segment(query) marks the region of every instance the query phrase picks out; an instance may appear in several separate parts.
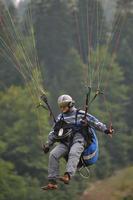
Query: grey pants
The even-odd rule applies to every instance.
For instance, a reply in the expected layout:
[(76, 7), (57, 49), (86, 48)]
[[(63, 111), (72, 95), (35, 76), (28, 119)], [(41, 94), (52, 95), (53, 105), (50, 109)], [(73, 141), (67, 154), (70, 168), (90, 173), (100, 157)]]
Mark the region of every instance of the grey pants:
[(69, 146), (66, 145), (62, 143), (58, 144), (50, 153), (49, 158), (48, 177), (48, 179), (55, 179), (59, 177), (59, 161), (61, 157), (69, 156), (68, 157), (68, 159), (66, 167), (66, 172), (67, 172), (71, 175), (69, 176), (74, 176), (75, 172), (76, 172), (77, 166), (79, 162), (80, 158), (81, 155), (84, 150), (84, 146), (85, 142), (83, 136), (80, 135), (82, 134), (77, 134), (75, 138), (74, 137), (72, 145), (69, 152)]

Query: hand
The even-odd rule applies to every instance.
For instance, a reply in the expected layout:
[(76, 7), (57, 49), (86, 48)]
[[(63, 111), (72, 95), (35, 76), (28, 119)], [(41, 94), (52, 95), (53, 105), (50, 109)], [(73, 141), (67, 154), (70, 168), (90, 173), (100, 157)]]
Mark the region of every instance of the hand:
[(113, 132), (114, 134), (114, 128), (112, 126), (108, 129), (107, 129), (103, 132), (106, 132), (104, 133), (110, 136), (112, 139)]
[(88, 121), (86, 119), (82, 119), (80, 122), (82, 126), (88, 126)]
[(43, 150), (45, 154), (49, 152), (50, 148), (48, 144), (43, 145), (45, 144), (42, 145), (42, 150)]

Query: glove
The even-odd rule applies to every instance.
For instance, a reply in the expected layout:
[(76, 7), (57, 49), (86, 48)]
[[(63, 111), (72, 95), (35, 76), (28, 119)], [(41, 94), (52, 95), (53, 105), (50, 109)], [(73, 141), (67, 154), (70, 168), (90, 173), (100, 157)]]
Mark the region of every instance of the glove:
[(110, 128), (105, 130), (104, 133), (108, 135), (112, 135), (114, 132), (114, 131), (113, 127)]
[(50, 149), (49, 144), (45, 144), (45, 146), (43, 143), (42, 148), (42, 149), (46, 155), (48, 153)]
[(80, 124), (85, 127), (89, 126), (88, 125), (88, 121), (86, 119), (82, 119), (81, 121), (80, 119)]

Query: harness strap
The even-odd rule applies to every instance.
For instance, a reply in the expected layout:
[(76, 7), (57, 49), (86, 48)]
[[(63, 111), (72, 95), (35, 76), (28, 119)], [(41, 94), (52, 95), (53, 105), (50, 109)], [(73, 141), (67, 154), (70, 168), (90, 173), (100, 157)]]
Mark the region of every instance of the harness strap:
[(97, 152), (97, 148), (93, 153), (86, 156), (82, 156), (84, 160), (88, 160), (93, 158), (96, 154)]
[(60, 119), (60, 121), (63, 120), (64, 122), (64, 117), (62, 112)]
[(76, 126), (77, 124), (78, 116), (80, 109), (78, 109), (76, 110), (75, 121)]

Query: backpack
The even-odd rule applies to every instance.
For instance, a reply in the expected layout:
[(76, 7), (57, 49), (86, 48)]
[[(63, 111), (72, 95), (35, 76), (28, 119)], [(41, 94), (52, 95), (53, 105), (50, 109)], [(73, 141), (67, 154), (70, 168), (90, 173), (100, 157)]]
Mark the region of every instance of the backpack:
[[(94, 164), (98, 159), (98, 140), (94, 129), (90, 127), (85, 127), (84, 129), (83, 127), (82, 133), (87, 143), (87, 144), (81, 156), (82, 165), (87, 166)], [(79, 110), (77, 110), (75, 118), (75, 122), (77, 122), (77, 118), (78, 116)]]

